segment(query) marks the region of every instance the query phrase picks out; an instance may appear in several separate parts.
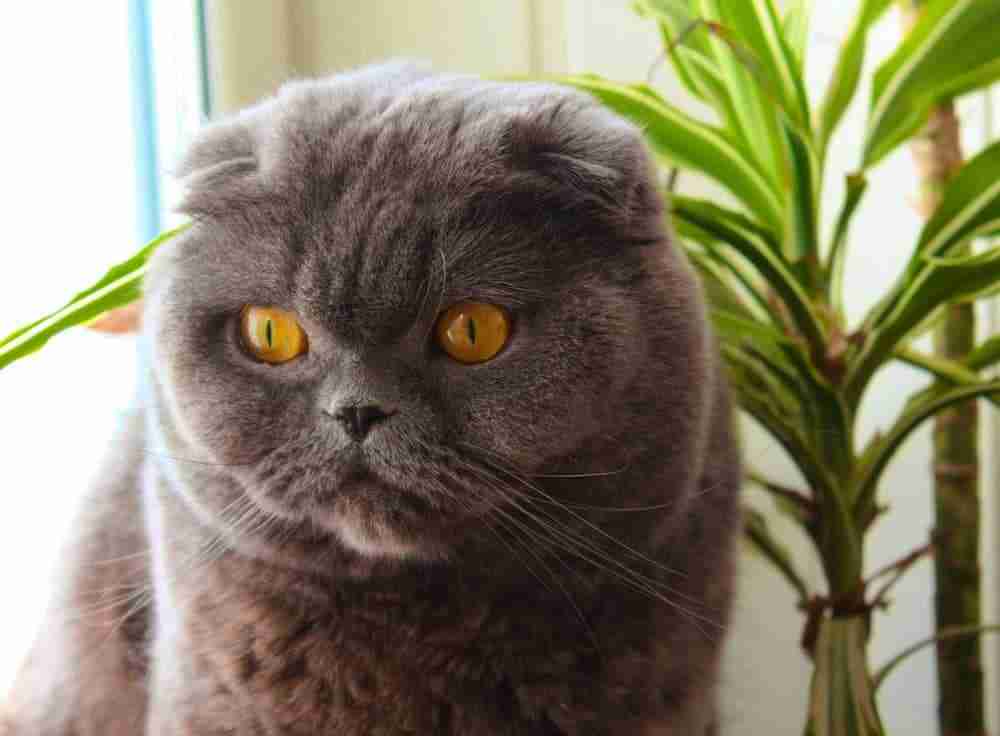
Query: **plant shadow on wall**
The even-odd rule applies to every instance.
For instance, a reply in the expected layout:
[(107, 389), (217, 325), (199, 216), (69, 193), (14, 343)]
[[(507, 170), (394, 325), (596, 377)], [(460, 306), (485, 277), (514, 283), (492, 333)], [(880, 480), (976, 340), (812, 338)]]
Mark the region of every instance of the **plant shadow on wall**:
[[(982, 376), (1000, 360), (1000, 337), (981, 342), (960, 358), (944, 358), (916, 351), (910, 344), (935, 324), (949, 305), (980, 299), (1000, 291), (1000, 248), (970, 255), (970, 240), (1000, 230), (1000, 142), (978, 153), (948, 180), (904, 270), (858, 325), (845, 324), (843, 270), (851, 221), (866, 191), (866, 171), (921, 130), (935, 104), (985, 86), (1000, 78), (1000, 49), (992, 29), (1000, 28), (1000, 4), (989, 0), (931, 0), (899, 49), (881, 64), (873, 80), (868, 126), (859, 170), (847, 177), (846, 194), (831, 234), (819, 237), (819, 203), (829, 141), (858, 87), (868, 31), (892, 4), (887, 0), (863, 0), (820, 106), (812, 108), (802, 80), (809, 2), (797, 0), (779, 15), (773, 0), (728, 3), (717, 0), (639, 0), (636, 9), (659, 26), (666, 55), (688, 92), (715, 110), (717, 122), (709, 124), (684, 114), (644, 84), (620, 84), (586, 74), (556, 80), (583, 89), (644, 129), (650, 147), (666, 168), (699, 171), (726, 187), (737, 203), (732, 208), (680, 195), (670, 197), (674, 224), (710, 298), (714, 321), (741, 405), (786, 451), (802, 475), (804, 490), (787, 488), (752, 473), (749, 479), (767, 491), (814, 543), (826, 577), (826, 591), (812, 591), (759, 512), (747, 509), (747, 537), (796, 589), (804, 615), (802, 643), (814, 665), (806, 734), (882, 734), (875, 693), (885, 676), (917, 648), (944, 638), (971, 636), (992, 627), (967, 626), (940, 631), (933, 641), (919, 642), (873, 672), (867, 658), (869, 623), (900, 576), (932, 547), (901, 552), (898, 561), (865, 578), (863, 553), (866, 536), (886, 509), (877, 502), (880, 478), (897, 451), (918, 425), (950, 406), (979, 397), (997, 402), (1000, 384)], [(148, 256), (179, 229), (164, 234), (74, 298), (64, 308), (0, 340), (0, 368), (40, 348), (53, 335), (138, 299)], [(865, 391), (880, 367), (900, 360), (930, 373), (934, 383), (912, 396), (890, 429), (858, 447), (854, 428)]]

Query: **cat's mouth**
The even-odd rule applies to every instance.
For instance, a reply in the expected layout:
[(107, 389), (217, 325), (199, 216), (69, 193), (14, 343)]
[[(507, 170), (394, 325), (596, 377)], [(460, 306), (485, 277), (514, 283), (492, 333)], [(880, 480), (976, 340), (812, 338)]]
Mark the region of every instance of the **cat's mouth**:
[(336, 487), (319, 499), (314, 511), (315, 523), (334, 534), (345, 547), (367, 558), (414, 559), (441, 559), (445, 554), (443, 541), (433, 531), (441, 527), (440, 513), (436, 511), (421, 497), (382, 478), (368, 465), (356, 461), (342, 474)]

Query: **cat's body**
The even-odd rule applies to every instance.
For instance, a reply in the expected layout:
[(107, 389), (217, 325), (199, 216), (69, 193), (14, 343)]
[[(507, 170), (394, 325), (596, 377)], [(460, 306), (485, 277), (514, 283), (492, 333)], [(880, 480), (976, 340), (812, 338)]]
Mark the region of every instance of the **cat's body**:
[[(638, 133), (582, 96), (547, 86), (510, 87), (389, 66), (285, 89), (279, 97), (204, 133), (185, 164), (194, 228), (158, 255), (148, 282), (144, 340), (149, 368), (145, 416), (129, 425), (70, 545), (60, 593), (9, 703), (12, 736), (473, 734), (477, 736), (593, 734), (703, 735), (713, 719), (719, 651), (729, 610), (739, 474), (729, 401), (696, 279), (665, 233), (659, 195)], [(489, 362), (463, 366), (433, 348), (431, 335), (441, 309), (464, 298), (503, 306), (515, 320), (509, 344)], [(232, 322), (245, 304), (275, 304), (295, 311), (309, 336), (309, 353), (283, 366), (256, 364), (242, 352)], [(386, 407), (383, 421), (362, 439), (348, 437), (331, 417), (344, 404)], [(151, 589), (151, 604), (126, 594)]]

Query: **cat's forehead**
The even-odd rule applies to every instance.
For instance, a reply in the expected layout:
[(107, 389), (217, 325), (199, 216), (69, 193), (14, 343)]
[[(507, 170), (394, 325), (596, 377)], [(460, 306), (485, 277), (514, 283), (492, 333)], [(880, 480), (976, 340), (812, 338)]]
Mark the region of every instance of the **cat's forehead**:
[(580, 93), (552, 85), (496, 83), (463, 76), (431, 74), (419, 66), (389, 64), (335, 77), (286, 85), (276, 97), (203, 131), (181, 168), (189, 190), (181, 210), (244, 232), (248, 241), (265, 240), (277, 246), (270, 258), (295, 261), (294, 271), (311, 280), (312, 291), (357, 305), (365, 298), (399, 310), (425, 292), (437, 271), (458, 297), (479, 296), (507, 303), (531, 299), (596, 244), (611, 254), (625, 242), (648, 242), (662, 238), (662, 212), (650, 178), (648, 161), (637, 131)]
[(304, 209), (315, 213), (351, 194), (359, 201), (402, 191), (414, 205), (454, 209), (481, 195), (510, 198), (521, 192), (563, 196), (563, 207), (603, 204), (608, 211), (628, 206), (632, 187), (648, 179), (649, 167), (636, 129), (581, 93), (557, 85), (499, 83), (466, 76), (431, 74), (421, 66), (388, 64), (333, 77), (286, 84), (275, 97), (205, 129), (192, 144), (180, 168), (189, 192), (180, 208), (192, 214), (222, 217), (237, 211), (250, 215), (255, 207), (266, 206), (272, 219), (279, 204), (300, 220)]

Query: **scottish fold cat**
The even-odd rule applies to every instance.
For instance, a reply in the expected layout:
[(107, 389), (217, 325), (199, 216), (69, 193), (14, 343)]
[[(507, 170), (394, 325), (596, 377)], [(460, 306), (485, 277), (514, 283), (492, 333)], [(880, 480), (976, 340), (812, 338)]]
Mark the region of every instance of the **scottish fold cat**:
[(700, 736), (712, 729), (719, 657), (731, 602), (740, 467), (727, 389), (699, 284), (668, 231), (661, 192), (639, 130), (580, 93), (547, 84), (511, 84), (437, 74), (410, 64), (386, 64), (325, 79), (287, 84), (274, 97), (201, 131), (181, 167), (191, 228), (158, 251), (147, 279), (142, 343), (146, 388), (142, 411), (123, 427), (69, 541), (56, 597), (7, 705), (5, 736), (128, 736), (444, 734), (490, 736), (619, 734)]

